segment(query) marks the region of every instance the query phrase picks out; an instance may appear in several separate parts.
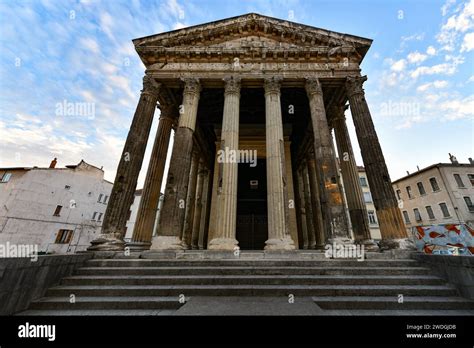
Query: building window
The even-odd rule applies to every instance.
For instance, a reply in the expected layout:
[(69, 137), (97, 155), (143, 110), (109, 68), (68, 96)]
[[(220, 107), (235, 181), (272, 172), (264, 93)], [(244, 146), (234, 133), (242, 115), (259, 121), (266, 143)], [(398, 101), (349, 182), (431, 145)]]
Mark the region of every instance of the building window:
[(97, 221), (101, 221), (103, 214), (104, 213), (99, 213), (97, 220)]
[(369, 192), (365, 192), (363, 193), (364, 195), (364, 201), (367, 203), (371, 203), (372, 201), (371, 193)]
[(467, 206), (469, 211), (472, 212), (474, 212), (474, 207), (471, 200), (469, 196), (464, 196), (466, 197), (463, 197), (465, 202)]
[(468, 178), (471, 184), (471, 186), (473, 186), (474, 188), (474, 174), (468, 174)]
[(449, 214), (448, 208), (446, 204), (447, 203), (440, 203), (439, 205), (441, 210), (443, 214), (443, 217), (447, 218), (450, 217), (450, 212)]
[(2, 183), (7, 183), (10, 179), (12, 175), (12, 173), (7, 172), (3, 174), (0, 181)]
[(428, 215), (429, 219), (435, 219), (435, 216), (431, 206), (427, 206), (425, 207)]
[(95, 221), (96, 219), (96, 215), (97, 217), (98, 212), (94, 212), (92, 217), (92, 221)]
[(376, 225), (377, 223), (375, 215), (375, 212), (373, 211), (368, 211), (368, 215), (369, 223), (373, 225)]
[(415, 208), (413, 209), (414, 213), (415, 219), (417, 222), (422, 221), (422, 218), (420, 213), (418, 209), (419, 208)]
[(364, 187), (365, 187), (369, 186), (367, 184), (367, 179), (365, 177), (361, 177), (359, 178), (360, 180), (360, 185)]
[(102, 201), (103, 194), (100, 194), (98, 198), (98, 202), (101, 203)]
[(400, 200), (401, 200), (401, 190), (397, 189), (396, 191), (397, 199)]
[(106, 195), (104, 198), (103, 203), (106, 204), (107, 204), (109, 196)]
[(426, 193), (426, 191), (425, 190), (422, 182), (418, 182), (417, 184), (418, 190), (420, 194), (421, 195), (425, 195)]
[(458, 187), (460, 188), (464, 188), (465, 186), (460, 175), (458, 174), (453, 174), (454, 177)]
[(403, 211), (403, 215), (405, 220), (405, 223), (410, 224), (410, 219), (407, 211)]
[(411, 189), (411, 186), (407, 186), (406, 189), (408, 196), (409, 199), (412, 199), (413, 197)]
[(440, 189), (437, 182), (436, 177), (435, 179), (434, 177), (429, 179), (433, 192), (439, 191)]
[(57, 205), (57, 206), (54, 212), (53, 216), (60, 216), (60, 214), (62, 207), (61, 205)]
[(66, 244), (70, 242), (72, 238), (73, 234), (73, 230), (62, 229), (58, 231), (55, 242), (57, 244)]

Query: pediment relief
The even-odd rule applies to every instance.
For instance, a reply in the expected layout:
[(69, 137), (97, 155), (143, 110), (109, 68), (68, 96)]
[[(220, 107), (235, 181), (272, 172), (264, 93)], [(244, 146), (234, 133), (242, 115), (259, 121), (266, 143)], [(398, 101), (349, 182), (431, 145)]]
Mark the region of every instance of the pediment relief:
[(231, 18), (134, 40), (135, 47), (145, 65), (170, 58), (174, 56), (180, 59), (191, 57), (213, 59), (217, 57), (235, 54), (240, 55), (257, 54), (263, 58), (271, 56), (281, 56), (285, 58), (289, 55), (298, 57), (319, 55), (328, 56), (338, 55), (343, 57), (353, 55), (357, 61), (361, 61), (370, 46), (371, 40), (334, 32), (255, 14), (249, 14), (243, 16)]

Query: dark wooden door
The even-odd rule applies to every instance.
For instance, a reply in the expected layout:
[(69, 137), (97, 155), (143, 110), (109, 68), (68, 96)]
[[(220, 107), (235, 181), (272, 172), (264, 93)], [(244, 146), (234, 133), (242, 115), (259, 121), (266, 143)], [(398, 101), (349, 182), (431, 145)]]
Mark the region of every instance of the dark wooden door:
[(247, 164), (239, 164), (239, 171), (238, 175), (239, 179), (238, 190), (237, 216), (236, 237), (242, 250), (263, 250), (268, 233), (266, 176), (266, 164), (264, 159), (259, 159), (256, 167), (251, 167)]

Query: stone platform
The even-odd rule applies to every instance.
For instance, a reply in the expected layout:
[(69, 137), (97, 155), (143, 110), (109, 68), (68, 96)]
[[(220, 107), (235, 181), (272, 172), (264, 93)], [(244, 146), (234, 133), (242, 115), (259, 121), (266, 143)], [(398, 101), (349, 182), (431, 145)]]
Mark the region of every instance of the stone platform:
[[(45, 297), (31, 304), (29, 309), (19, 315), (385, 315), (474, 315), (474, 302), (460, 297), (456, 288), (434, 274), (430, 268), (400, 252), (368, 253), (366, 260), (346, 259), (327, 259), (321, 251), (275, 252), (241, 252), (238, 257), (231, 253), (221, 253), (205, 251), (146, 253), (125, 258), (110, 254), (108, 258), (96, 253), (95, 258), (89, 260), (71, 276), (64, 277), (59, 285), (49, 288)], [(75, 303), (70, 302), (71, 294), (75, 295)]]

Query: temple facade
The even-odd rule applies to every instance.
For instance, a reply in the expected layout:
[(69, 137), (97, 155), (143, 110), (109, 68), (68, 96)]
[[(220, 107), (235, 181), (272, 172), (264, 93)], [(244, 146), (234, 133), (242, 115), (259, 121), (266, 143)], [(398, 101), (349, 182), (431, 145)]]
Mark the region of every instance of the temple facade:
[[(378, 138), (364, 94), (363, 84), (367, 77), (361, 75), (360, 65), (372, 40), (281, 20), (254, 13), (132, 40), (146, 69), (141, 95), (125, 144), (100, 235), (88, 250), (122, 250), (127, 246), (136, 250), (210, 249), (215, 250), (283, 250), (323, 248), (327, 242), (360, 243), (371, 246), (369, 222), (351, 142), (347, 129), (345, 111), (350, 108), (379, 223), (382, 239), (394, 243), (407, 235)], [(128, 211), (132, 203), (156, 107), (160, 108), (159, 123), (131, 241), (123, 242)], [(175, 135), (157, 235), (152, 236), (172, 129)], [(336, 150), (344, 183), (344, 193), (341, 186)], [(351, 240), (349, 226), (355, 239)]]

